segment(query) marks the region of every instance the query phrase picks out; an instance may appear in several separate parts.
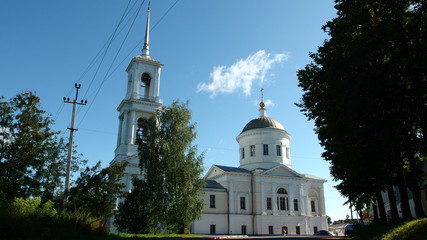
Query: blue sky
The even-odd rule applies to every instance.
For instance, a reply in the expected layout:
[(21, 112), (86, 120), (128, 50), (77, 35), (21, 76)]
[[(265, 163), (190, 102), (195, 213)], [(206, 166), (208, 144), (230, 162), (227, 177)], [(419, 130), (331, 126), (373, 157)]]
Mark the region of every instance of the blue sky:
[[(152, 0), (151, 9), (150, 56), (164, 64), (161, 75), (160, 96), (166, 106), (174, 100), (189, 101), (198, 134), (196, 142), (200, 151), (205, 153), (205, 166), (206, 172), (212, 164), (235, 166), (239, 164), (238, 145), (235, 139), (247, 122), (259, 115), (257, 105), (260, 99), (260, 89), (264, 88), (268, 116), (278, 120), (292, 136), (291, 147), (291, 157), (293, 169), (301, 173), (313, 174), (329, 181), (325, 185), (326, 211), (333, 219), (344, 219), (349, 210), (341, 204), (345, 201), (333, 187), (334, 183), (330, 176), (328, 163), (321, 158), (322, 149), (313, 130), (314, 126), (293, 103), (299, 102), (302, 92), (298, 85), (296, 72), (310, 62), (309, 52), (315, 52), (327, 37), (320, 27), (336, 15), (333, 0), (268, 0), (264, 1), (246, 0), (211, 0), (207, 1), (185, 0)], [(70, 123), (72, 105), (63, 103), (63, 97), (74, 97), (74, 83), (81, 83), (80, 97), (88, 100), (88, 105), (78, 109), (76, 140), (79, 152), (93, 164), (100, 159), (105, 167), (113, 158), (116, 145), (118, 122), (117, 106), (125, 96), (127, 76), (125, 70), (132, 57), (140, 54), (144, 34), (147, 0), (134, 20), (133, 16), (142, 2), (134, 0), (129, 3), (132, 7), (108, 49), (104, 45), (112, 34), (128, 4), (128, 0), (59, 1), (55, 0), (25, 1), (3, 1), (0, 5), (0, 94), (8, 99), (24, 90), (34, 91), (41, 97), (43, 109), (52, 114), (56, 122), (54, 129), (63, 131), (66, 138), (70, 134), (66, 130)]]

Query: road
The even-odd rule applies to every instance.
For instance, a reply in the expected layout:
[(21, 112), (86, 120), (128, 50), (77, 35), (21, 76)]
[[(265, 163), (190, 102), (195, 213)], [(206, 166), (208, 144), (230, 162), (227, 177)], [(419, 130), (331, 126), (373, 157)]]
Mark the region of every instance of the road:
[(210, 237), (195, 237), (190, 239), (204, 240), (221, 239), (225, 240), (229, 239), (248, 240), (257, 240), (262, 239), (273, 240), (277, 240), (281, 239), (286, 240), (344, 240), (349, 239), (342, 236), (291, 236), (214, 236)]

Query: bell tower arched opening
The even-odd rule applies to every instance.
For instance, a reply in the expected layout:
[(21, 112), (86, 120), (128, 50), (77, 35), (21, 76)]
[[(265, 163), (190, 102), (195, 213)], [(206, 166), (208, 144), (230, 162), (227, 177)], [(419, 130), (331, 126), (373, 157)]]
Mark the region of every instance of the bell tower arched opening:
[(143, 73), (141, 76), (141, 83), (140, 98), (144, 100), (150, 100), (150, 92), (151, 76), (147, 73)]
[(147, 119), (140, 117), (137, 121), (136, 139), (136, 141), (144, 141), (146, 138), (146, 129)]

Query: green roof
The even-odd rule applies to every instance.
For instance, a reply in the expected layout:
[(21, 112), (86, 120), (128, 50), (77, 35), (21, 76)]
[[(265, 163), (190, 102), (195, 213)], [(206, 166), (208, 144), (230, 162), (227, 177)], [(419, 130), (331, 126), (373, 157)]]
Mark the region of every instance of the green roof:
[(246, 125), (243, 129), (242, 132), (244, 132), (252, 129), (269, 128), (284, 130), (285, 130), (283, 126), (277, 121), (273, 119), (268, 117), (262, 116), (263, 117), (259, 117), (252, 120), (248, 123)]

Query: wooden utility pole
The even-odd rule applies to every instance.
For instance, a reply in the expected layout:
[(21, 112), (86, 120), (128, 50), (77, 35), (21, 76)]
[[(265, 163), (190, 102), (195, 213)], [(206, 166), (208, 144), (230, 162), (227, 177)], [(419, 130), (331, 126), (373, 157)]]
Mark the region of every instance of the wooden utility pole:
[(67, 163), (66, 176), (64, 194), (63, 205), (64, 209), (67, 207), (70, 189), (70, 173), (72, 156), (74, 131), (79, 130), (75, 128), (75, 126), (76, 108), (77, 104), (82, 105), (86, 105), (88, 101), (81, 100), (81, 102), (77, 102), (79, 89), (80, 89), (81, 85), (76, 83), (75, 85), (76, 91), (76, 95), (74, 100), (70, 102), (70, 98), (63, 97), (65, 98), (63, 99), (65, 103), (72, 103), (73, 105), (71, 124), (70, 128), (70, 133), (68, 151)]

